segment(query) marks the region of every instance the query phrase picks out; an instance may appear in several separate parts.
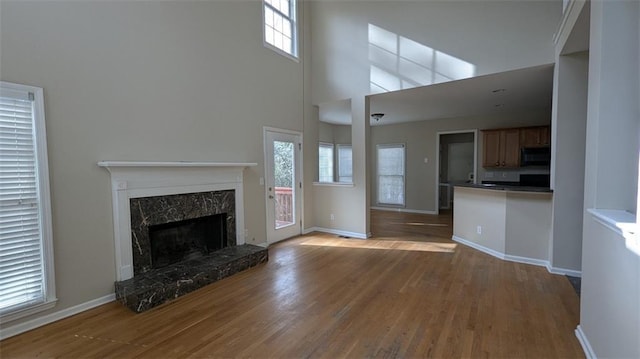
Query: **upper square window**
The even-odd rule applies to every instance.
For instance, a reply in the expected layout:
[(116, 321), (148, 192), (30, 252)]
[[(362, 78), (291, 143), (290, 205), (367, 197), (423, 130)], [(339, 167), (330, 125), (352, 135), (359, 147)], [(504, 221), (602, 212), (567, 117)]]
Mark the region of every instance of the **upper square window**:
[(278, 51), (297, 59), (298, 55), (297, 42), (296, 9), (295, 10), (296, 0), (263, 0), (264, 8), (264, 42), (270, 47), (272, 47)]

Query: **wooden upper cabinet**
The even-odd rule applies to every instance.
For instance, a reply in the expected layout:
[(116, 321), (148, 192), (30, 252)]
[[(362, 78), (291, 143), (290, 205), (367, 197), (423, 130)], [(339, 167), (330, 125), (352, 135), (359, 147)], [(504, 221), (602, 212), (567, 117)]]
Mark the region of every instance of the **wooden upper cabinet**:
[(542, 147), (550, 145), (550, 126), (540, 126), (538, 127), (529, 127), (520, 129), (520, 147)]
[(483, 167), (519, 167), (520, 161), (520, 131), (517, 129), (493, 130), (489, 130), (483, 131), (483, 140), (484, 144), (483, 155)]
[(483, 131), (483, 143), (484, 148), (483, 153), (483, 167), (499, 167), (501, 158), (500, 153), (501, 149), (500, 144), (500, 131)]
[(502, 158), (501, 165), (503, 167), (519, 167), (520, 163), (520, 133), (519, 129), (510, 129), (501, 131), (501, 145), (503, 148), (501, 152), (504, 157)]

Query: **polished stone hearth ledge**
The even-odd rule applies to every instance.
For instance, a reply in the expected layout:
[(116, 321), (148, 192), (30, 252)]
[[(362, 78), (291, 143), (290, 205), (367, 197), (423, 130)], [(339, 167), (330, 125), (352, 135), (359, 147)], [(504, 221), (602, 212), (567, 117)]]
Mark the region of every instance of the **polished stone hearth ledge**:
[(249, 268), (268, 261), (268, 252), (266, 248), (247, 244), (224, 248), (201, 258), (182, 262), (162, 268), (154, 269), (124, 281), (115, 282), (116, 299), (135, 312), (140, 313), (195, 290)]

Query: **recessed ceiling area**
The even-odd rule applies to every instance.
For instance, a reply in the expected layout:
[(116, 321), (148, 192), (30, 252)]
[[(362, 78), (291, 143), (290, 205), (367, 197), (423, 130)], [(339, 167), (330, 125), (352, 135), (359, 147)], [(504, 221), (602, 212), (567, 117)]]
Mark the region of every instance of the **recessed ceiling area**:
[[(381, 113), (385, 115), (378, 121), (370, 118), (370, 125), (385, 125), (427, 120), (492, 115), (504, 113), (513, 113), (551, 109), (553, 81), (553, 64), (539, 66), (464, 79), (374, 95), (370, 95), (370, 113)], [(351, 103), (349, 99), (319, 105), (319, 117), (321, 121), (336, 124), (351, 124)]]
[(416, 121), (463, 117), (480, 116), (504, 113), (511, 113), (550, 109), (552, 102), (553, 72), (553, 64), (540, 66), (447, 82), (404, 90), (374, 95), (370, 96), (370, 113), (384, 113), (384, 117), (379, 121), (371, 121), (371, 125), (384, 125)]

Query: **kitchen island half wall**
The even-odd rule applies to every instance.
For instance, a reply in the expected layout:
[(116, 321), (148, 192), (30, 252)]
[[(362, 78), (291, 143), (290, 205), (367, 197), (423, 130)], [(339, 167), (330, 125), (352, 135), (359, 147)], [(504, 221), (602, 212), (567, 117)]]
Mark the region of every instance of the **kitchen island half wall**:
[(552, 221), (552, 194), (550, 190), (531, 189), (512, 187), (470, 185), (472, 186), (456, 186), (454, 190), (453, 225), (453, 240), (505, 260), (539, 265), (549, 267), (549, 249)]

